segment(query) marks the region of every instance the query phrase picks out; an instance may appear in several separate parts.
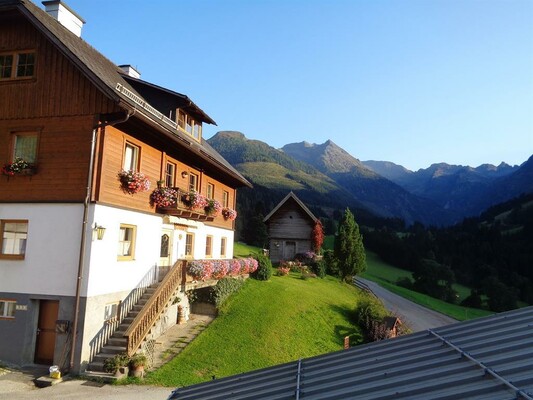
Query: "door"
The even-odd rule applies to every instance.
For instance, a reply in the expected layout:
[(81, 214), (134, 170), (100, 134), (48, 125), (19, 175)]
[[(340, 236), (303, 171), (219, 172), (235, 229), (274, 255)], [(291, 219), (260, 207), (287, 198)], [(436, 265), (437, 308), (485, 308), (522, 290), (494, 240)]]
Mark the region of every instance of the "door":
[(293, 260), (295, 256), (296, 252), (296, 243), (293, 241), (287, 241), (285, 242), (284, 255), (284, 259), (287, 260)]
[(41, 300), (39, 304), (39, 314), (37, 331), (36, 336), (36, 344), (34, 360), (36, 364), (40, 364), (53, 365), (56, 337), (56, 321), (58, 317), (59, 301)]
[(162, 231), (160, 247), (160, 257), (158, 267), (158, 275), (159, 281), (165, 276), (169, 269), (171, 265), (172, 241), (172, 235), (173, 231), (168, 229), (163, 229)]

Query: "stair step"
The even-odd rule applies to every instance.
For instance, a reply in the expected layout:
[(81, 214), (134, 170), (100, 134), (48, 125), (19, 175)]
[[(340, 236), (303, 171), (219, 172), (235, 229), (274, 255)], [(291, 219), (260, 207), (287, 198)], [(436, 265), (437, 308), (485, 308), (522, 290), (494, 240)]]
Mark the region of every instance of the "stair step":
[(105, 345), (101, 350), (100, 354), (112, 355), (121, 353), (126, 351), (126, 347), (124, 346), (119, 346)]
[(125, 338), (119, 338), (111, 337), (108, 341), (107, 345), (113, 346), (117, 346), (126, 347), (127, 341), (127, 339)]
[(101, 382), (108, 383), (112, 383), (116, 381), (117, 377), (113, 374), (100, 371), (96, 371), (92, 370), (90, 371), (86, 371), (83, 375), (86, 379)]

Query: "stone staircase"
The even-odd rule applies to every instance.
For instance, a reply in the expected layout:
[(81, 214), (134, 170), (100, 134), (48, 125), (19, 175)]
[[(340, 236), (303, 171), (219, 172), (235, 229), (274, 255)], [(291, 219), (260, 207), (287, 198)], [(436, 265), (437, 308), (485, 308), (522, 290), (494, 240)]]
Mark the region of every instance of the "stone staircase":
[(133, 321), (156, 290), (159, 284), (153, 284), (147, 288), (137, 303), (133, 306), (131, 310), (122, 321), (113, 334), (102, 348), (98, 354), (94, 356), (92, 361), (88, 365), (85, 375), (87, 377), (106, 379), (112, 380), (115, 376), (110, 373), (106, 373), (103, 368), (104, 361), (120, 353), (127, 353), (127, 340), (124, 336), (124, 334)]

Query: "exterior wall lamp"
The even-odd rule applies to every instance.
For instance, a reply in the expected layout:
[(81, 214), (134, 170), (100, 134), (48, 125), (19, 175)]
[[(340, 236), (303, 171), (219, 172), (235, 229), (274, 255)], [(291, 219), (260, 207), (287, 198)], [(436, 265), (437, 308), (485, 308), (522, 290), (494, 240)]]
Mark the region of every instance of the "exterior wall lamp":
[(183, 171), (181, 174), (182, 178), (186, 178), (188, 176), (188, 172), (187, 171)]
[(96, 235), (96, 237), (98, 240), (102, 240), (104, 237), (106, 228), (102, 226), (100, 226), (95, 223), (95, 226), (93, 230)]

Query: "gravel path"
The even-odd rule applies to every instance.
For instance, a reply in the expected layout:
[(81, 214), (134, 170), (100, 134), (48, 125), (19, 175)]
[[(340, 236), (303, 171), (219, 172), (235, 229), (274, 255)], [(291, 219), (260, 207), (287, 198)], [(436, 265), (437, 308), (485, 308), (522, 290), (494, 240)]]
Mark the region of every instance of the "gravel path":
[(358, 277), (357, 279), (365, 283), (382, 301), (387, 308), (401, 319), (403, 323), (410, 327), (413, 332), (423, 331), (429, 329), (451, 324), (459, 321), (438, 312), (431, 310), (406, 299), (391, 292), (383, 288), (376, 283), (369, 280), (363, 279)]

